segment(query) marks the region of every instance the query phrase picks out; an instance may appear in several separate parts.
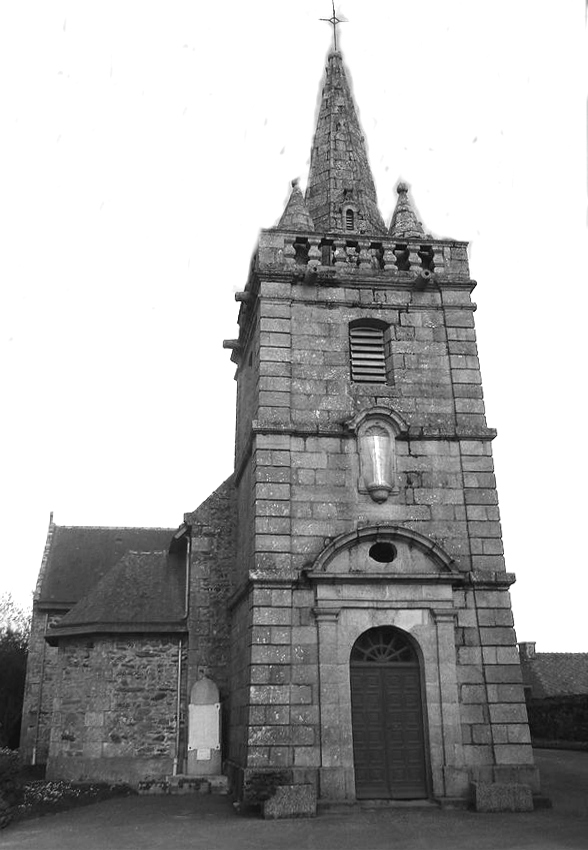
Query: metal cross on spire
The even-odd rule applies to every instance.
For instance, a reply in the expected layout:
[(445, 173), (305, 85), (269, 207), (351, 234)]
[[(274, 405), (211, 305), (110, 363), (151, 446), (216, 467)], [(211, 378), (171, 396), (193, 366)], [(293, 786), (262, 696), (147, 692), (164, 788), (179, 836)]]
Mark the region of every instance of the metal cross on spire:
[(336, 14), (334, 4), (334, 0), (332, 0), (332, 17), (328, 19), (323, 18), (319, 19), (326, 22), (328, 22), (333, 26), (334, 49), (336, 53), (337, 50), (337, 25), (346, 21), (338, 18)]

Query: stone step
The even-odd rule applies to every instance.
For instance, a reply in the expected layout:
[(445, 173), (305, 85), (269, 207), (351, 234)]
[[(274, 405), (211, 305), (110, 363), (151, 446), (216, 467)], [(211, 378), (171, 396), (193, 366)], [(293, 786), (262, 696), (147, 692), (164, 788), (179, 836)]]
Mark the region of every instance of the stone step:
[(225, 795), (229, 793), (228, 777), (221, 775), (197, 776), (180, 774), (139, 781), (138, 790), (139, 795), (192, 794), (211, 794)]
[[(392, 809), (437, 809), (440, 801), (427, 799), (404, 800), (375, 799), (370, 800), (330, 801), (318, 801), (318, 809), (320, 814), (355, 815), (359, 812)], [(467, 807), (467, 799), (464, 806)]]

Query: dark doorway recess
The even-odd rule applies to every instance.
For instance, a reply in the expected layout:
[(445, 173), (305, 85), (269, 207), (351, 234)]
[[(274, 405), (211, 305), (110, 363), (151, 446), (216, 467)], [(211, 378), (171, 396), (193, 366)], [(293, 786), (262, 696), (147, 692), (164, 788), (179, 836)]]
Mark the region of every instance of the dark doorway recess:
[(428, 797), (428, 789), (420, 666), (418, 656), (408, 635), (393, 627), (377, 627), (369, 630), (360, 636), (352, 649), (350, 665), (353, 739), (356, 788), (357, 799), (416, 799)]

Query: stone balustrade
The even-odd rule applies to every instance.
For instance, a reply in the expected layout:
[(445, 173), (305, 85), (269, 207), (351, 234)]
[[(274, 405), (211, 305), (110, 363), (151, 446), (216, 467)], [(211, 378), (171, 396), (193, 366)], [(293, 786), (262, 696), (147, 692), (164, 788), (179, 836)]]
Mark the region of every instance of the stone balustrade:
[(467, 254), (467, 243), (448, 240), (436, 240), (430, 239), (398, 241), (380, 237), (371, 237), (359, 234), (335, 234), (323, 236), (311, 233), (305, 234), (272, 230), (264, 230), (260, 237), (258, 257), (258, 268), (270, 267), (306, 273), (310, 267), (319, 273), (331, 270), (346, 274), (353, 273), (399, 277), (411, 277), (424, 271), (437, 275), (469, 280), (469, 268)]

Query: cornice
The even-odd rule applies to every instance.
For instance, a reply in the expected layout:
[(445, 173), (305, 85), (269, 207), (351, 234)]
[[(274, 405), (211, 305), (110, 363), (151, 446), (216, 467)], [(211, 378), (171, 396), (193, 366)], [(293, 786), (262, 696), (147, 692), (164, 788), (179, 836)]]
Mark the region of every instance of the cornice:
[(495, 571), (472, 571), (467, 574), (467, 584), (475, 590), (506, 590), (516, 582), (516, 578), (515, 573)]
[(166, 635), (171, 634), (185, 635), (188, 631), (186, 622), (136, 623), (118, 623), (112, 624), (101, 622), (83, 624), (78, 626), (74, 625), (61, 628), (57, 625), (45, 633), (44, 638), (50, 646), (57, 646), (59, 641), (63, 639), (87, 636), (123, 635), (156, 634)]
[[(480, 428), (468, 430), (455, 429), (449, 430), (410, 425), (407, 432), (399, 434), (397, 440), (422, 440), (429, 441), (433, 440), (450, 441), (472, 440), (491, 441), (498, 435), (495, 428)], [(297, 436), (350, 436), (346, 422), (332, 426), (326, 426), (318, 424), (314, 426), (298, 425), (294, 423), (285, 423), (265, 422), (258, 420), (253, 420), (251, 428), (252, 434), (273, 434)], [(378, 395), (377, 391), (372, 394)]]
[[(424, 235), (414, 238), (403, 238), (386, 235), (356, 234), (356, 239), (367, 239), (373, 242), (382, 242), (382, 241), (406, 244), (412, 244), (432, 246), (437, 245), (448, 247), (459, 247), (468, 248), (469, 241), (444, 238), (440, 238)], [(260, 228), (260, 236), (271, 236), (278, 233), (289, 237), (316, 238), (332, 240), (349, 238), (349, 233), (345, 231), (338, 232), (334, 231), (295, 231), (285, 228), (273, 227), (273, 228)]]
[(305, 573), (305, 577), (312, 583), (341, 584), (419, 584), (446, 584), (459, 586), (465, 584), (465, 576), (460, 573), (420, 573), (404, 574), (388, 572), (369, 573), (365, 572), (341, 573), (333, 573), (309, 571)]
[(266, 572), (256, 571), (250, 571), (247, 577), (235, 591), (229, 597), (227, 603), (229, 610), (234, 609), (238, 603), (254, 589), (291, 589), (298, 584), (299, 580), (298, 576), (289, 575), (289, 576), (272, 575)]
[[(415, 276), (413, 272), (400, 272), (395, 276), (383, 271), (371, 276), (357, 269), (342, 272), (329, 266), (324, 272), (319, 266), (316, 283), (304, 283), (304, 273), (298, 270), (272, 266), (260, 266), (256, 271), (255, 275), (259, 283), (268, 282), (281, 282), (292, 285), (298, 289), (307, 289), (316, 292), (322, 289), (338, 288), (397, 290), (415, 292)], [(423, 289), (416, 289), (420, 293), (430, 291), (461, 290), (472, 292), (478, 282), (470, 278), (464, 279), (457, 279), (452, 276), (438, 272), (434, 274), (434, 282), (429, 284)], [(262, 294), (261, 297), (269, 297)]]
[[(236, 461), (234, 473), (236, 486), (238, 484), (253, 450), (253, 442), (256, 434), (289, 436), (296, 437), (323, 437), (352, 438), (353, 436), (345, 422), (337, 425), (330, 426), (318, 425), (314, 426), (269, 422), (253, 420), (246, 446), (240, 456)], [(497, 430), (493, 428), (478, 429), (465, 431), (456, 429), (451, 431), (439, 429), (430, 429), (425, 426), (409, 426), (407, 431), (402, 431), (397, 435), (396, 440), (405, 442), (434, 441), (441, 441), (454, 442), (469, 441), (492, 442), (497, 436)]]

